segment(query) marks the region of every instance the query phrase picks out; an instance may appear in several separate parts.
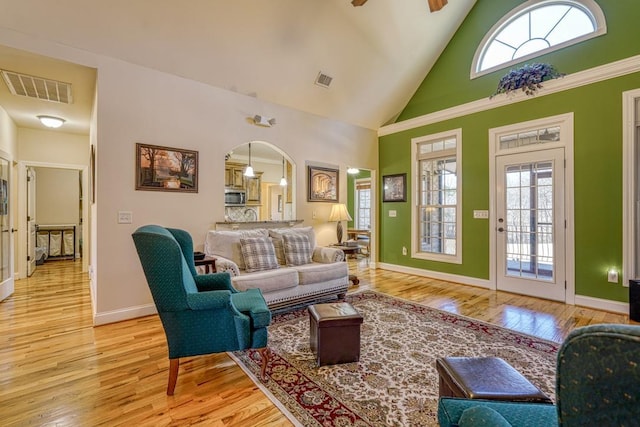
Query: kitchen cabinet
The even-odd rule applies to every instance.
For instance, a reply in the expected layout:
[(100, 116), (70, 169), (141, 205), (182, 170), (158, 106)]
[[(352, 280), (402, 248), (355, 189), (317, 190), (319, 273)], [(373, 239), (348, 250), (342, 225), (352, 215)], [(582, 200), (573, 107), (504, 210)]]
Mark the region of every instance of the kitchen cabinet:
[(245, 187), (244, 170), (247, 165), (239, 163), (225, 162), (225, 187), (232, 188), (244, 189)]

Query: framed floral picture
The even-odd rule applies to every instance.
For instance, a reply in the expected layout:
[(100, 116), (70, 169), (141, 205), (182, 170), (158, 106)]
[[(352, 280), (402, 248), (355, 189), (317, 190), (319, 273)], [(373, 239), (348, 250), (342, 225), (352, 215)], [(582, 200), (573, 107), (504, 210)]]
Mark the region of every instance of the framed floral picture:
[(401, 174), (387, 175), (383, 176), (383, 202), (406, 202), (406, 172)]
[(339, 175), (339, 170), (330, 168), (312, 166), (308, 166), (308, 202), (338, 202)]
[(198, 151), (174, 148), (136, 143), (136, 190), (148, 190), (178, 192), (198, 192)]

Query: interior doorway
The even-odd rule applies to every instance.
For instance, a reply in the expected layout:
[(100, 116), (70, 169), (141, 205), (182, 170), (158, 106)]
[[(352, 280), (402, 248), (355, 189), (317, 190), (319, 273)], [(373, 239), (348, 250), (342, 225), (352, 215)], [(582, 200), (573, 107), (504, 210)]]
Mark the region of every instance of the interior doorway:
[(347, 208), (353, 220), (348, 222), (347, 231), (347, 238), (358, 242), (361, 254), (366, 256), (369, 262), (375, 262), (376, 220), (375, 212), (376, 200), (376, 176), (375, 171), (367, 169), (355, 168), (349, 168), (347, 175), (347, 192), (348, 196), (347, 201)]
[[(36, 267), (39, 253), (46, 247), (47, 257), (53, 253), (52, 259), (80, 259), (83, 271), (88, 271), (88, 247), (85, 237), (88, 231), (88, 197), (84, 197), (88, 192), (88, 170), (87, 166), (28, 162), (20, 162), (18, 168), (19, 191), (21, 203), (18, 209), (18, 229), (27, 231), (20, 234), (18, 241), (18, 277), (27, 277)], [(29, 221), (29, 210), (35, 217), (33, 230), (38, 230), (34, 239)], [(35, 172), (35, 183), (29, 192), (29, 182), (27, 177)]]

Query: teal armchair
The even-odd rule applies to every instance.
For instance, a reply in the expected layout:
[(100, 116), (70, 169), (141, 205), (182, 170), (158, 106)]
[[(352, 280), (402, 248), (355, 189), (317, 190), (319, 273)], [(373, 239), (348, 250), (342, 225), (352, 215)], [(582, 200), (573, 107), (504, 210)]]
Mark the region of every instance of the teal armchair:
[(173, 395), (179, 369), (179, 358), (221, 352), (242, 350), (249, 348), (259, 349), (262, 357), (262, 375), (264, 376), (268, 360), (267, 339), (267, 328), (271, 320), (271, 314), (259, 289), (237, 292), (232, 286), (228, 273), (219, 273), (200, 275), (196, 272), (193, 259), (193, 244), (190, 235), (186, 231), (153, 225), (139, 227), (132, 236), (167, 339), (170, 367), (167, 395)]
[(558, 352), (556, 380), (556, 405), (513, 402), (489, 401), (455, 398), (441, 398), (439, 402), (438, 415), (440, 426), (460, 427), (505, 426), (532, 427), (557, 426), (577, 427), (590, 426), (625, 426), (640, 425), (640, 326), (601, 324), (576, 329), (570, 333)]

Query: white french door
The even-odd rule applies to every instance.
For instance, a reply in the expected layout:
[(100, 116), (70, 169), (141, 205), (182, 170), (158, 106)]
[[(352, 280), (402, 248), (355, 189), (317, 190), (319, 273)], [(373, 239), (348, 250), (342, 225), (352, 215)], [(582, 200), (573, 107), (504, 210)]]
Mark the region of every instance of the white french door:
[(9, 193), (10, 187), (11, 163), (6, 159), (0, 156), (0, 301), (12, 294), (14, 290), (13, 257), (12, 249), (13, 247), (12, 240), (10, 195)]
[(565, 179), (564, 148), (548, 149), (496, 156), (496, 207), (496, 255), (497, 266), (496, 289), (565, 302), (566, 294), (565, 283), (565, 193), (564, 185)]

